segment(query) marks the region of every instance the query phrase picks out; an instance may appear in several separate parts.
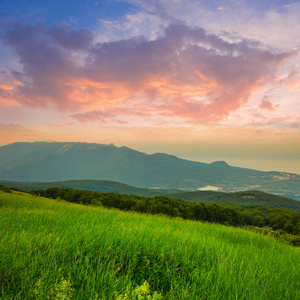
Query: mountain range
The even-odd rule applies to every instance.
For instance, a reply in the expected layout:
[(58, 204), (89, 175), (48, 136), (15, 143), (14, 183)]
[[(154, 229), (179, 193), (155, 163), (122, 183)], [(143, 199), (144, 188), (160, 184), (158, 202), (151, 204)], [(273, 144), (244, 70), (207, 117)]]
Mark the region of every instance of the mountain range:
[(158, 153), (149, 155), (126, 147), (117, 147), (112, 144), (107, 145), (99, 144), (72, 142), (41, 142), (25, 143), (21, 142), (0, 147), (0, 179), (3, 180), (47, 182), (69, 180), (82, 180), (86, 179), (115, 181), (129, 185), (146, 188), (160, 188), (193, 190), (213, 188), (223, 192), (232, 192), (244, 190), (260, 190), (300, 200), (300, 175), (283, 172), (267, 172), (230, 166), (225, 161), (218, 161), (209, 164), (181, 159), (175, 156), (162, 153)]

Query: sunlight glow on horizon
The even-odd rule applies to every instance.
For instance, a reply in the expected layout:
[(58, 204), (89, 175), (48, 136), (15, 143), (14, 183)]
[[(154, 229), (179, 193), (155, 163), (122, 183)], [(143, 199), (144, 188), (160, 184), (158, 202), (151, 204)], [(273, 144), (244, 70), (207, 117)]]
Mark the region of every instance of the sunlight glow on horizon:
[(30, 0), (26, 3), (16, 0), (20, 5), (12, 5), (7, 1), (0, 5), (0, 54), (3, 59), (0, 63), (0, 145), (20, 141), (76, 141), (123, 145), (148, 153), (164, 152), (188, 159), (206, 162), (225, 160), (229, 163), (258, 169), (284, 171), (300, 173), (300, 24), (299, 20), (300, 3), (293, 1), (267, 1), (263, 4), (258, 1), (230, 1), (225, 6), (216, 1), (183, 1), (168, 0), (148, 1), (144, 0), (97, 2), (74, 3), (72, 8), (64, 7), (57, 0), (41, 2)]

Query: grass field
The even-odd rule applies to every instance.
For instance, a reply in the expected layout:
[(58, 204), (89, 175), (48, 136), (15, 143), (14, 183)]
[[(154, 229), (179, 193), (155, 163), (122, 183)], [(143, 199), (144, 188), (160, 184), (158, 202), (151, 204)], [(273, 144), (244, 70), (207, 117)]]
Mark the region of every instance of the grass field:
[(218, 225), (203, 224), (199, 222), (171, 219), (161, 216), (151, 216), (105, 209), (100, 207), (89, 207), (13, 193), (0, 193), (0, 299), (169, 299), (300, 299), (300, 250), (267, 237), (240, 229)]

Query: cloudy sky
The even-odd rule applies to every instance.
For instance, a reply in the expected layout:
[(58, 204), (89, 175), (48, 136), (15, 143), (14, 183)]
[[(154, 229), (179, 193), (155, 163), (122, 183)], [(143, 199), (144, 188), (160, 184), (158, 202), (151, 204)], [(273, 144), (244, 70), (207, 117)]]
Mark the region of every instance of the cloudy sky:
[(165, 152), (184, 158), (205, 162), (225, 159), (229, 164), (263, 170), (276, 170), (300, 173), (300, 0), (294, 0), (130, 0), (126, 1), (102, 0), (48, 0), (2, 0), (0, 4), (0, 145), (21, 141), (76, 141), (123, 145), (148, 153)]

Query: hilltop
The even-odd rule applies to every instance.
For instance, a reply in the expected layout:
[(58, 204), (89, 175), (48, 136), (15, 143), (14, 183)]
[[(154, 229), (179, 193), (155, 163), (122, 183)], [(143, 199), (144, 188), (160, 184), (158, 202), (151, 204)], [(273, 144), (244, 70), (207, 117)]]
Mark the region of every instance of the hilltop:
[(6, 185), (4, 186), (12, 187), (26, 191), (34, 190), (39, 189), (47, 189), (52, 187), (65, 188), (69, 188), (81, 190), (85, 190), (96, 191), (105, 193), (110, 192), (125, 194), (130, 195), (153, 196), (163, 195), (182, 192), (182, 190), (174, 189), (164, 189), (158, 188), (154, 189), (148, 188), (141, 188), (132, 186), (118, 182), (105, 180), (71, 180), (65, 181), (43, 182), (32, 182), (14, 181), (0, 180), (0, 185)]
[(191, 192), (185, 192), (173, 193), (166, 196), (194, 202), (216, 203), (228, 205), (239, 205), (246, 206), (244, 205), (258, 206), (281, 207), (295, 210), (300, 211), (300, 201), (280, 196), (259, 191), (245, 191), (230, 193), (226, 193), (211, 191), (195, 191)]

